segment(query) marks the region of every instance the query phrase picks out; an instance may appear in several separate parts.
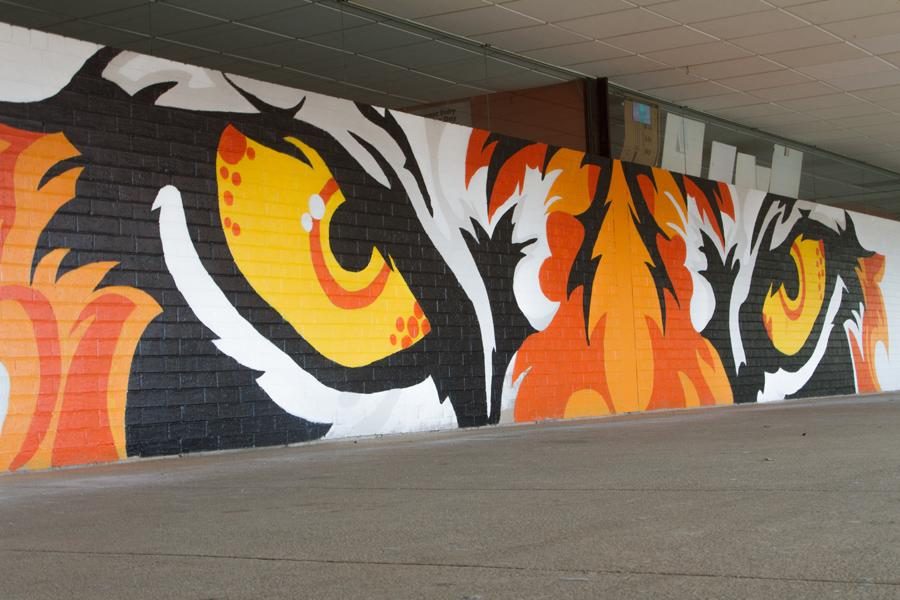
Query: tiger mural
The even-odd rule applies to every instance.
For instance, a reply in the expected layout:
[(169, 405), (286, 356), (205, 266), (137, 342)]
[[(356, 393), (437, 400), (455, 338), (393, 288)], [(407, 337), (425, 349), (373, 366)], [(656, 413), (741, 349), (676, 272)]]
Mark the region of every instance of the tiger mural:
[[(38, 467), (152, 454), (398, 432), (897, 389), (897, 274), (900, 253), (890, 221), (536, 142), (525, 141), (123, 51), (90, 47), (79, 66), (52, 92), (0, 96), (0, 229), (30, 227), (25, 260), (39, 269), (17, 275), (16, 292), (6, 283), (13, 267), (0, 260), (0, 308), (26, 325), (35, 316), (23, 298), (83, 271), (85, 303), (118, 297), (123, 305), (106, 334), (117, 340), (81, 368), (98, 363), (113, 376), (93, 380), (80, 396), (46, 395), (38, 380), (13, 371), (22, 347), (4, 321), (0, 343), (0, 456), (6, 468)], [(67, 188), (41, 222), (11, 220), (29, 211), (39, 196), (17, 193), (16, 178), (31, 168), (20, 159), (28, 145), (45, 138), (60, 150), (45, 156), (34, 189), (64, 175)], [(69, 407), (92, 403), (101, 417), (97, 436), (74, 436), (62, 430)], [(81, 236), (79, 226), (103, 211), (119, 219), (118, 235)], [(61, 342), (41, 350), (52, 363), (75, 346)], [(91, 121), (70, 121), (73, 102), (91, 107)], [(101, 317), (81, 311), (65, 331)], [(101, 437), (109, 453), (90, 452)], [(54, 439), (77, 440), (55, 450)], [(0, 238), (6, 256), (12, 236)]]

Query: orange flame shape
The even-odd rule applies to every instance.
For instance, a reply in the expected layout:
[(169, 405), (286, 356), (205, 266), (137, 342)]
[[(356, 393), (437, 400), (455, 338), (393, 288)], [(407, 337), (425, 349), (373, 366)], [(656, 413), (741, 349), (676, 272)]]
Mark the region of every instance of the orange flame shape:
[(864, 296), (864, 310), (861, 327), (862, 339), (858, 339), (854, 336), (849, 336), (850, 345), (859, 393), (880, 392), (881, 388), (876, 369), (875, 360), (877, 345), (881, 344), (887, 349), (889, 340), (886, 308), (880, 285), (884, 274), (885, 260), (884, 255), (874, 254), (870, 257), (859, 259), (856, 269)]
[[(548, 197), (556, 200), (548, 209), (547, 232), (550, 255), (541, 269), (541, 286), (548, 298), (561, 304), (549, 327), (528, 337), (520, 349), (513, 374), (514, 380), (522, 376), (514, 411), (516, 421), (603, 415), (656, 409), (732, 403), (732, 391), (718, 351), (692, 325), (689, 309), (694, 287), (685, 262), (687, 245), (679, 230), (671, 225), (688, 213), (688, 201), (669, 172), (653, 168), (652, 177), (639, 175), (638, 186), (660, 231), (655, 242), (661, 264), (657, 266), (639, 231), (650, 223), (641, 223), (621, 162), (611, 162), (611, 183), (604, 202), (608, 210), (598, 233), (586, 232), (575, 216), (586, 211), (593, 199), (601, 169), (582, 165), (582, 155), (559, 153), (548, 165), (546, 172), (561, 171)], [(584, 287), (577, 287), (566, 296), (569, 275), (577, 250), (588, 235), (594, 235), (593, 256), (597, 262), (587, 322), (583, 312)], [(701, 214), (714, 215), (712, 202), (730, 215), (733, 211), (730, 195), (723, 185), (711, 199), (689, 180), (685, 186)], [(660, 297), (650, 268), (664, 269), (671, 285)]]
[(4, 419), (0, 423), (0, 470), (34, 469), (122, 459), (125, 455), (124, 413), (132, 360), (138, 342), (149, 322), (162, 311), (148, 294), (130, 287), (114, 286), (97, 289), (102, 279), (118, 263), (101, 261), (58, 273), (69, 249), (53, 249), (33, 265), (38, 239), (55, 212), (73, 198), (81, 167), (50, 173), (61, 162), (79, 155), (63, 133), (42, 134), (0, 125), (0, 363), (7, 378)]

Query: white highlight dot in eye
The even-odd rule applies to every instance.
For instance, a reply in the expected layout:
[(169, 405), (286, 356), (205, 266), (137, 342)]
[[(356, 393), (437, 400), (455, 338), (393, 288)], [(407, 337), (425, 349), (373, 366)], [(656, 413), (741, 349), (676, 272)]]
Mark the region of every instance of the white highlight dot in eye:
[(325, 215), (325, 204), (323, 199), (319, 194), (315, 194), (309, 197), (309, 210), (313, 218), (319, 220)]
[(313, 225), (313, 221), (312, 216), (308, 213), (304, 213), (301, 217), (301, 224), (303, 228), (307, 232), (311, 232)]

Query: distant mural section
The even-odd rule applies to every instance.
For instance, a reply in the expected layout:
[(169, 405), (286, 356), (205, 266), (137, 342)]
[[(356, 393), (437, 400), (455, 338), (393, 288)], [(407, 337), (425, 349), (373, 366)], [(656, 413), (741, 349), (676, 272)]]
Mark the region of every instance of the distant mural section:
[[(298, 442), (318, 438), (403, 432), (892, 389), (900, 388), (900, 224), (787, 198), (496, 134), (11, 27), (0, 91), (0, 470), (41, 468), (152, 455)], [(15, 61), (34, 66), (23, 76)]]

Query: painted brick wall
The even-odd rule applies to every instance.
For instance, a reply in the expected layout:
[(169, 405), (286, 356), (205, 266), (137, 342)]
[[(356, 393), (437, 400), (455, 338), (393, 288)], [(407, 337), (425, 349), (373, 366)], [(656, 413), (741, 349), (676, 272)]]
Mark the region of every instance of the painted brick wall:
[(331, 436), (364, 435), (898, 388), (900, 326), (900, 228), (893, 222), (424, 119), (0, 24), (0, 469), (16, 470), (206, 450), (285, 444)]

